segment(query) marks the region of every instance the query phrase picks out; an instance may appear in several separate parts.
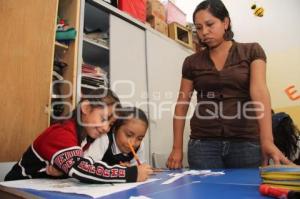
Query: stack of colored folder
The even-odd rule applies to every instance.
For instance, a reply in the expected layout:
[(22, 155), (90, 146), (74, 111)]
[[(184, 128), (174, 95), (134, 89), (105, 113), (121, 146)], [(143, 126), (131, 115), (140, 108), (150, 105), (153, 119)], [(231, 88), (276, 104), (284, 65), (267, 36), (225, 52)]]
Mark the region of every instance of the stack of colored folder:
[(260, 173), (262, 180), (262, 184), (267, 184), (274, 187), (286, 188), (290, 190), (296, 191), (300, 191), (300, 166), (276, 165), (278, 166), (273, 165), (272, 166), (262, 167), (260, 167)]

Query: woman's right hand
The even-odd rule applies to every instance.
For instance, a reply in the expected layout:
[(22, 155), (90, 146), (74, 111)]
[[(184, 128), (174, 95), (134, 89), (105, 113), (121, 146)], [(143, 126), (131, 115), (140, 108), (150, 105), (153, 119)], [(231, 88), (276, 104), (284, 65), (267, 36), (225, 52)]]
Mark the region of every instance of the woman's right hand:
[(149, 176), (153, 174), (153, 170), (151, 166), (147, 164), (142, 164), (138, 166), (137, 167), (138, 173), (137, 182), (141, 182), (146, 181), (149, 177)]
[(168, 160), (166, 164), (166, 166), (170, 169), (180, 169), (184, 166), (182, 164), (183, 154), (182, 150), (177, 149), (173, 149), (169, 156)]

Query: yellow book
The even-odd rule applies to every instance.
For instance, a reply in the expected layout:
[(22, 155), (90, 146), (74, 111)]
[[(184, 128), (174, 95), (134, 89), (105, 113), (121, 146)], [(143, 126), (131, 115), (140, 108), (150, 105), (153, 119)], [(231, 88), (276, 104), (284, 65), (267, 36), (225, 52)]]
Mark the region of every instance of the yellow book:
[(279, 180), (265, 180), (264, 178), (263, 183), (266, 184), (271, 184), (286, 185), (296, 186), (300, 187), (300, 181), (295, 181)]
[(300, 175), (298, 174), (294, 174), (278, 173), (263, 173), (262, 175), (261, 173), (261, 177), (264, 179), (273, 180), (293, 180), (298, 181), (296, 180), (300, 181)]

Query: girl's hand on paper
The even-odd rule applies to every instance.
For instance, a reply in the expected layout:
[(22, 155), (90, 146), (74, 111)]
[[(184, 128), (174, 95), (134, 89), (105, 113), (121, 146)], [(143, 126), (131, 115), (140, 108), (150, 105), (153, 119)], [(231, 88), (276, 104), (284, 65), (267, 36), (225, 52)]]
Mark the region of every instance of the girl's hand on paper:
[(142, 164), (138, 166), (137, 167), (138, 173), (137, 182), (141, 182), (146, 181), (149, 177), (149, 176), (153, 174), (153, 171), (151, 166), (147, 164)]
[(65, 174), (61, 171), (57, 169), (53, 166), (52, 165), (49, 165), (46, 167), (46, 171), (47, 175), (54, 176), (54, 177), (58, 177), (63, 175)]

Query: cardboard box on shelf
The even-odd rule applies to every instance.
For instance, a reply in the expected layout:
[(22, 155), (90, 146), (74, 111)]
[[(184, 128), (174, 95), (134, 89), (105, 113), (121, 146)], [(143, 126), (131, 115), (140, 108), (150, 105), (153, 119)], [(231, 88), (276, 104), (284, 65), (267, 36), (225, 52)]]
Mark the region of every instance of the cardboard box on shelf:
[(184, 26), (181, 25), (181, 24), (174, 22), (168, 25), (169, 33), (169, 37), (173, 39), (179, 43), (189, 48), (193, 49), (192, 35), (192, 31)]
[(158, 0), (147, 0), (147, 17), (154, 16), (159, 18), (160, 20), (164, 21), (166, 20), (165, 9), (164, 5)]
[(167, 24), (171, 24), (172, 22), (176, 22), (184, 26), (186, 25), (186, 14), (171, 1), (165, 1), (164, 4), (166, 16), (166, 20)]
[(167, 22), (165, 22), (159, 18), (154, 16), (149, 16), (147, 19), (148, 22), (150, 23), (151, 27), (160, 32), (166, 35), (167, 37), (168, 35), (168, 25), (165, 23)]

